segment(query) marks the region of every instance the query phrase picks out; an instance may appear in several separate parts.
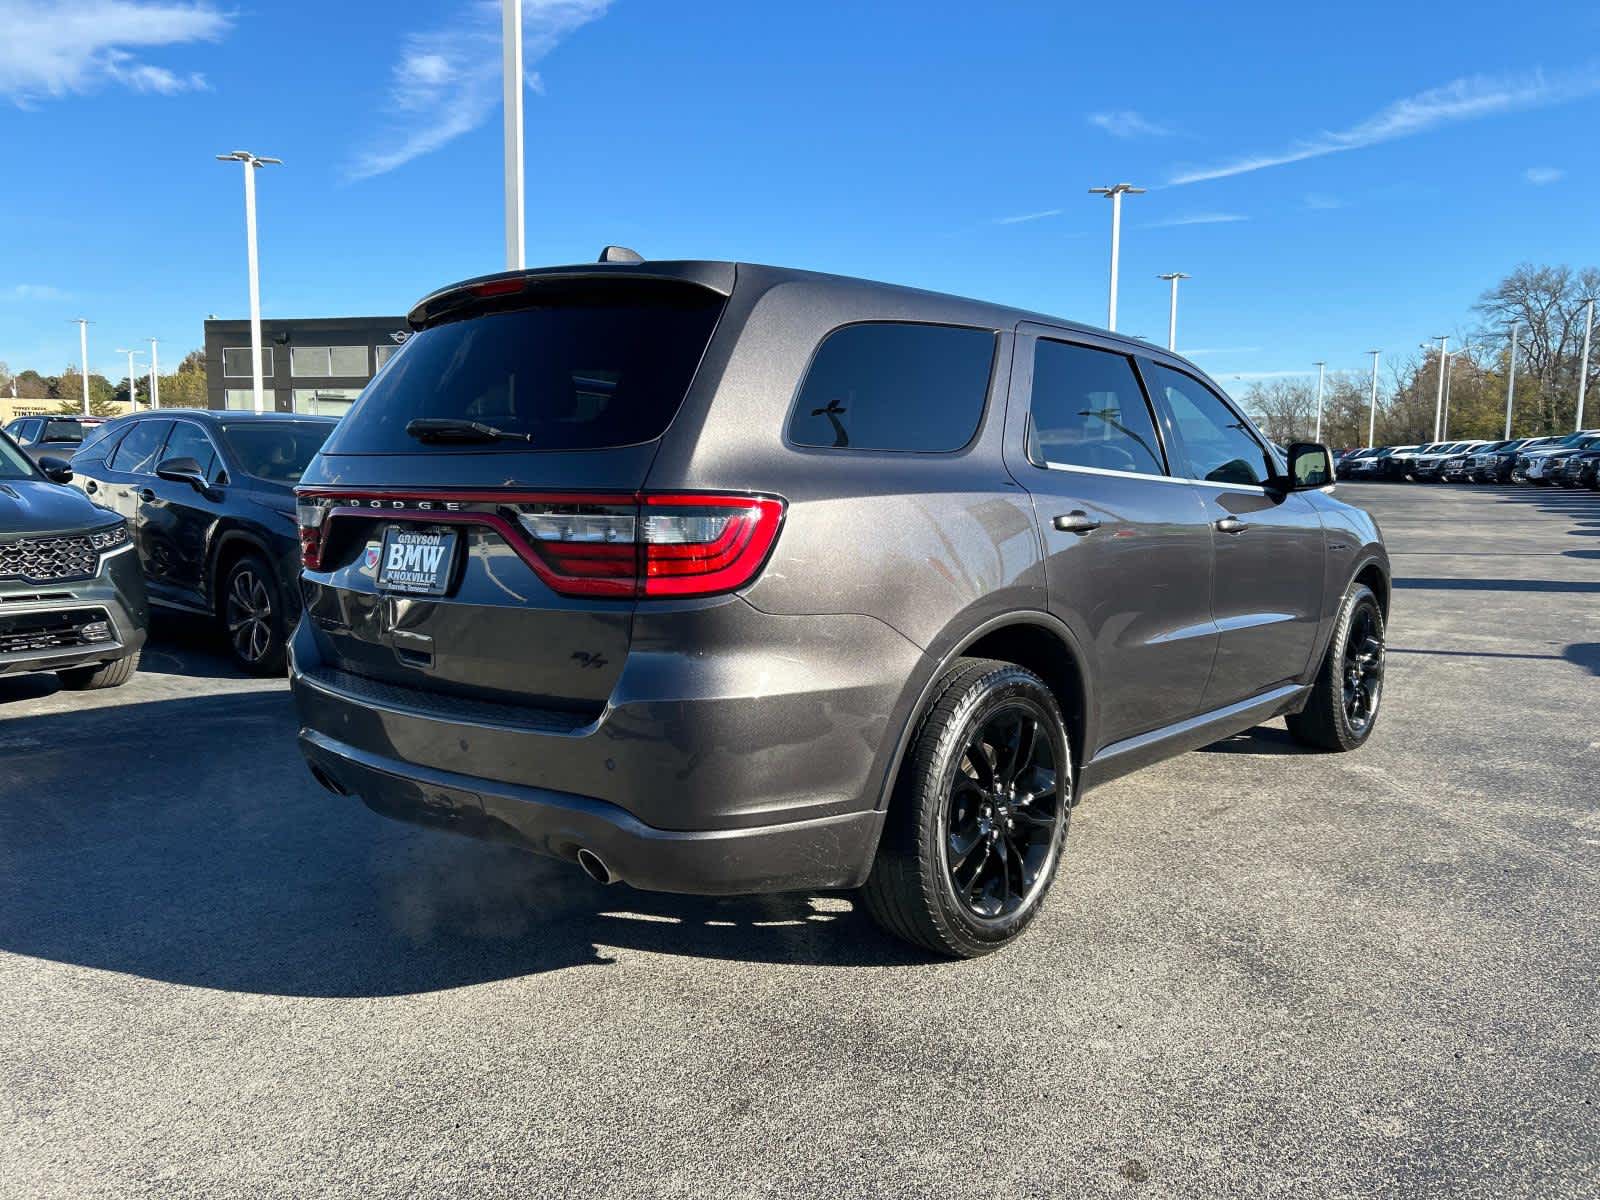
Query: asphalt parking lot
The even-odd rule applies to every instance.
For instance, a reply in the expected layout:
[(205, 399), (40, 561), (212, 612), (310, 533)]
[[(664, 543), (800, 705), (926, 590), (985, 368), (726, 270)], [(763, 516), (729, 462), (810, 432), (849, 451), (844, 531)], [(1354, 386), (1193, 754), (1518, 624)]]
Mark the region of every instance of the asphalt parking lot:
[(1512, 487), (1344, 485), (1344, 497), (1373, 507), (1390, 541), (1396, 576), (1384, 716), (1370, 746), (1350, 757), (1301, 753), (1276, 723), (1105, 787), (1080, 807), (1052, 904), (1019, 946), (975, 963), (930, 962), (887, 938), (840, 895), (698, 901), (598, 886), (571, 867), (388, 822), (316, 788), (296, 755), (286, 685), (239, 678), (205, 638), (162, 624), (133, 684), (91, 696), (57, 691), (49, 677), (0, 678), (0, 1185), (6, 1195), (1072, 1196), (1600, 1195), (1600, 495)]

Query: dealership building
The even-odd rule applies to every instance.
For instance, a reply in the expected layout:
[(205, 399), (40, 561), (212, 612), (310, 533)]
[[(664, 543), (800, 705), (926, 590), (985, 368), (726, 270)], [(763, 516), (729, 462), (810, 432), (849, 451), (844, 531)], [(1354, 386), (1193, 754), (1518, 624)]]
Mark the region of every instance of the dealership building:
[[(374, 375), (411, 333), (404, 316), (289, 319), (262, 320), (262, 360), (265, 404), (269, 411), (341, 415)], [(209, 319), (205, 323), (205, 352), (209, 408), (254, 410), (250, 321)]]

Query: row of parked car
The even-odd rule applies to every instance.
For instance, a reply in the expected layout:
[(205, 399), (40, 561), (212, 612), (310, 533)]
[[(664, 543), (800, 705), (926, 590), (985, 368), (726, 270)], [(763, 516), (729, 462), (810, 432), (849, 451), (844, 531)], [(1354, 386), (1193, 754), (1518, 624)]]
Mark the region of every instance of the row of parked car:
[(1418, 445), (1398, 445), (1361, 448), (1338, 456), (1337, 469), (1340, 479), (1432, 482), (1523, 483), (1600, 490), (1600, 428), (1561, 435), (1493, 441), (1469, 440)]
[(19, 418), (0, 431), (0, 672), (51, 669), (70, 687), (101, 688), (126, 683), (136, 668), (152, 606), (215, 623), (240, 668), (262, 676), (284, 673), (288, 634), (298, 616), (300, 552), (293, 488), (336, 424), (332, 417), (161, 409), (104, 421), (76, 417)]

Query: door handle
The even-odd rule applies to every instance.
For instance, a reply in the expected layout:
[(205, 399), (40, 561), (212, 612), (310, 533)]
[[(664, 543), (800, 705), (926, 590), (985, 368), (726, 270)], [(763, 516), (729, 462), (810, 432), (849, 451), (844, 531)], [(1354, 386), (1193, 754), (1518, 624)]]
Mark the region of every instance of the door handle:
[(155, 498), (155, 494), (151, 488), (142, 488), (139, 493), (140, 499), (145, 502), (153, 502)]
[(1100, 527), (1101, 522), (1081, 510), (1074, 510), (1070, 513), (1056, 516), (1053, 521), (1054, 528), (1063, 532), (1070, 532), (1081, 536), (1086, 535)]
[(1249, 530), (1249, 525), (1232, 516), (1226, 516), (1214, 522), (1214, 527), (1217, 531), (1237, 535)]

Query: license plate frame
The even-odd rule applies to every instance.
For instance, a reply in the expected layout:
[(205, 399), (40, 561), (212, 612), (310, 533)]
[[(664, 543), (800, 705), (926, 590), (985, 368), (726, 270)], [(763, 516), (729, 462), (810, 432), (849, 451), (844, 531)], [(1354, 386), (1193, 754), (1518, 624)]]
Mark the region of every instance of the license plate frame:
[(458, 530), (391, 524), (384, 531), (376, 577), (377, 588), (385, 592), (408, 595), (431, 596), (447, 596), (454, 581), (460, 539)]

